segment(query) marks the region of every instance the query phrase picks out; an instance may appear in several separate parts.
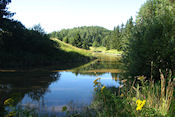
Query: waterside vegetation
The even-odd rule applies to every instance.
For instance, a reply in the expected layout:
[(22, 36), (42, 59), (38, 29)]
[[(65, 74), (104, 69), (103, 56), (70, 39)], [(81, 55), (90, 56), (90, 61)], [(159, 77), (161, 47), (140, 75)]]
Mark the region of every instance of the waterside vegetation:
[[(84, 117), (84, 116), (88, 117), (92, 116), (97, 117), (117, 117), (124, 116), (129, 117), (127, 116), (134, 117), (172, 117), (175, 110), (174, 103), (175, 105), (175, 100), (173, 92), (174, 92), (175, 80), (174, 81), (171, 72), (168, 77), (166, 79), (160, 70), (161, 77), (160, 79), (161, 83), (156, 83), (153, 81), (149, 82), (151, 81), (146, 80), (146, 77), (142, 76), (138, 76), (134, 81), (130, 81), (125, 79), (121, 80), (120, 81), (121, 86), (117, 88), (115, 87), (110, 87), (103, 85), (100, 81), (101, 78), (97, 78), (94, 82), (94, 92), (95, 90), (94, 98), (93, 102), (88, 106), (80, 111), (76, 110), (69, 110), (70, 107), (63, 107), (63, 111), (69, 116), (71, 116)], [(167, 82), (164, 80), (168, 79), (168, 81)]]

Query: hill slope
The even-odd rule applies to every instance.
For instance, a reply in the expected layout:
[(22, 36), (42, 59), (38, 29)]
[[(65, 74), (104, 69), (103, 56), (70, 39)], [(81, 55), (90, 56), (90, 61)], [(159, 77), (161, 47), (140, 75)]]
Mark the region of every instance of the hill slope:
[(64, 42), (58, 39), (54, 38), (50, 39), (53, 40), (59, 44), (61, 50), (63, 50), (67, 52), (73, 52), (78, 53), (85, 56), (92, 57), (92, 52), (89, 50), (82, 49), (71, 45)]
[(92, 58), (95, 57), (95, 58), (99, 58), (103, 57), (104, 58), (109, 57), (113, 57), (120, 56), (122, 52), (120, 51), (115, 50), (117, 49), (110, 50), (106, 50), (106, 48), (104, 47), (90, 47), (90, 50), (88, 50), (80, 48), (73, 46), (70, 44), (68, 44), (56, 38), (54, 38), (50, 39), (58, 43), (60, 47), (61, 50), (68, 52), (74, 52), (79, 54), (82, 55)]

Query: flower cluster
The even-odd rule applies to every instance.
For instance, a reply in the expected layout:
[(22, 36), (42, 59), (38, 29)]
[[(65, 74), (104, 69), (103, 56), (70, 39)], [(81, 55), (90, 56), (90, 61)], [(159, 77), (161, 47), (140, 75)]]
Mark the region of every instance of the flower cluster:
[(136, 102), (137, 106), (136, 110), (139, 111), (143, 109), (141, 108), (145, 105), (146, 101), (146, 100), (141, 101), (141, 100), (138, 99)]
[(4, 101), (4, 105), (10, 105), (14, 103), (14, 100), (11, 98), (9, 98)]
[(101, 92), (103, 92), (103, 91), (106, 87), (107, 86), (103, 86), (101, 89)]
[(94, 88), (95, 86), (94, 90), (96, 90), (94, 91), (101, 90), (102, 94), (103, 92), (106, 87), (107, 86), (103, 86), (100, 82), (99, 80), (102, 78), (98, 78), (95, 80), (94, 80), (93, 84), (94, 82)]
[(101, 86), (101, 83), (97, 81), (101, 79), (102, 78), (98, 78), (95, 80), (94, 80), (93, 84), (94, 82), (94, 87), (99, 86)]
[[(13, 108), (13, 107), (15, 100), (11, 98), (9, 98), (5, 100), (4, 103), (5, 106), (9, 106), (11, 111), (12, 110), (14, 110), (10, 112), (6, 115), (4, 116), (7, 117), (12, 117), (16, 115), (16, 113)], [(11, 108), (12, 108), (12, 109), (11, 110)]]
[(100, 86), (101, 88), (101, 83), (98, 81), (102, 78), (97, 78), (96, 81), (95, 79), (93, 83), (95, 84), (92, 86), (96, 87), (94, 89), (95, 91), (99, 90)]

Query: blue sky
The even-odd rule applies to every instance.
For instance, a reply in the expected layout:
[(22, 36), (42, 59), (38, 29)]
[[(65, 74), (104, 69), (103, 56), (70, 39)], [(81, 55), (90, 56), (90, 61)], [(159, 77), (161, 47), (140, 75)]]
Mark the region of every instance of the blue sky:
[(131, 15), (134, 19), (136, 16), (138, 11), (141, 6), (146, 0), (12, 0), (12, 2), (8, 5), (10, 11), (15, 12), (16, 12), (15, 16), (13, 18), (18, 20), (22, 22), (25, 26), (29, 28), (36, 24), (40, 23), (43, 28), (44, 28), (46, 32), (58, 31), (58, 30), (76, 27), (81, 26), (101, 26), (111, 30), (116, 26), (126, 22), (130, 17)]

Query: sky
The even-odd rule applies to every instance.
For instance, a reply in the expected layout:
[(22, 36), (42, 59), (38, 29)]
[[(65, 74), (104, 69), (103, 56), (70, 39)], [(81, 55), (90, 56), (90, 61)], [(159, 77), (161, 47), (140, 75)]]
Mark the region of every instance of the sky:
[(16, 13), (13, 17), (13, 19), (21, 21), (27, 28), (30, 28), (37, 24), (40, 24), (44, 29), (47, 33), (49, 33), (53, 31), (58, 31), (62, 29), (66, 29), (71, 28), (83, 26), (100, 26), (106, 28), (112, 31), (114, 27), (123, 23), (125, 24), (128, 19), (132, 16), (135, 20), (135, 18), (141, 6), (147, 0), (12, 0), (12, 1), (8, 6), (9, 10)]

